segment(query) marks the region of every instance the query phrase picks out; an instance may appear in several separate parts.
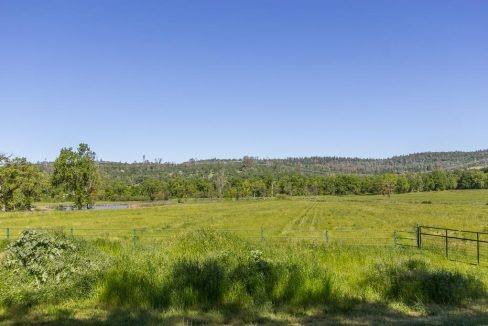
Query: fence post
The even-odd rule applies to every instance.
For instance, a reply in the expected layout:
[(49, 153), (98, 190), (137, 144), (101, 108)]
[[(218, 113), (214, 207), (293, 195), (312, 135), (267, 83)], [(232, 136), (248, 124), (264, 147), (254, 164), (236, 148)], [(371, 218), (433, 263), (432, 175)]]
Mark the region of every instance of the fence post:
[(8, 241), (10, 238), (10, 229), (8, 228), (6, 228), (5, 232), (6, 230), (6, 237)]
[(396, 246), (397, 242), (397, 231), (395, 230), (393, 234), (394, 246)]
[(264, 229), (265, 228), (261, 227), (261, 241), (264, 241)]
[(421, 231), (421, 226), (419, 225), (418, 226), (417, 224), (416, 229), (417, 246), (420, 250), (422, 246)]
[(74, 237), (74, 229), (72, 228), (70, 228), (70, 231), (71, 237)]
[(136, 246), (136, 242), (137, 238), (136, 230), (135, 227), (132, 231), (132, 236), (133, 244), (134, 248)]
[(445, 233), (445, 253), (447, 259), (448, 257), (448, 231), (446, 228)]
[(480, 262), (480, 252), (479, 237), (479, 232), (476, 233), (477, 237), (477, 263), (479, 266)]
[(325, 246), (329, 245), (328, 244), (328, 231), (327, 228), (324, 232), (324, 238)]

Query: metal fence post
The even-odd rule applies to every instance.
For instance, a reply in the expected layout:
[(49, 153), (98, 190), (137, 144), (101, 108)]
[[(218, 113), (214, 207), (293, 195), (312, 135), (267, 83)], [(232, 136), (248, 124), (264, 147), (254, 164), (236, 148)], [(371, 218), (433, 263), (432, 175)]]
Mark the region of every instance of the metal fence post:
[(6, 228), (5, 232), (6, 230), (6, 237), (8, 241), (10, 238), (10, 229), (8, 228)]
[(476, 233), (477, 237), (477, 263), (479, 266), (480, 262), (480, 247), (479, 232)]
[(421, 231), (421, 226), (419, 225), (418, 226), (417, 224), (416, 229), (417, 246), (420, 250), (422, 246)]
[(137, 238), (136, 229), (134, 228), (132, 232), (132, 236), (133, 244), (134, 248), (136, 246), (136, 242)]
[(264, 229), (265, 228), (261, 227), (261, 241), (264, 241)]
[(419, 225), (419, 248), (422, 249), (422, 226)]
[(71, 237), (74, 237), (74, 229), (72, 228), (70, 228), (70, 233)]
[(397, 232), (396, 229), (393, 233), (393, 243), (395, 247), (397, 243)]
[(446, 228), (445, 233), (445, 253), (447, 259), (448, 257), (448, 231)]
[(324, 236), (325, 246), (327, 246), (329, 241), (328, 236), (328, 232), (327, 228), (324, 232)]

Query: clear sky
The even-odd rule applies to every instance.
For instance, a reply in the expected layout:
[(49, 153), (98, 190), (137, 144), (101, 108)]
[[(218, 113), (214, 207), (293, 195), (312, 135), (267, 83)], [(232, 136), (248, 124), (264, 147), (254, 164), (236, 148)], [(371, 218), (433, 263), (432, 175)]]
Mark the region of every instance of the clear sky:
[(70, 0), (44, 1), (0, 0), (0, 152), (22, 156), (34, 161), (55, 158), (60, 148), (87, 141), (102, 159), (121, 161), (161, 158), (166, 161), (182, 161), (192, 158), (232, 158), (246, 155), (272, 157), (321, 155), (376, 157), (431, 150), (471, 150), (488, 148), (488, 1), (408, 0), (369, 1), (249, 0), (174, 1)]

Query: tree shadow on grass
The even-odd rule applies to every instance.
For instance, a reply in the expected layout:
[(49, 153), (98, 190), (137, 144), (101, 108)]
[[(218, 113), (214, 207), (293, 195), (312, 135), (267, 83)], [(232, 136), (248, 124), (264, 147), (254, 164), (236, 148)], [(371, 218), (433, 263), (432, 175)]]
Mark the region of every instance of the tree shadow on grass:
[(0, 317), (0, 323), (7, 323), (11, 325), (83, 325), (186, 325), (221, 324), (244, 325), (252, 324), (277, 325), (299, 324), (308, 325), (380, 325), (384, 324), (405, 325), (441, 325), (450, 324), (471, 325), (488, 324), (488, 303), (458, 307), (435, 307), (429, 315), (413, 316), (391, 308), (387, 305), (382, 303), (374, 303), (356, 300), (350, 300), (344, 305), (340, 306), (326, 307), (317, 311), (311, 315), (283, 310), (276, 310), (275, 313), (280, 314), (291, 315), (291, 319), (284, 320), (272, 315), (264, 316), (250, 312), (238, 311), (224, 313), (219, 317), (207, 313), (197, 314), (176, 313), (172, 316), (160, 310), (135, 310), (117, 309), (109, 311), (104, 315), (82, 319), (76, 317), (73, 311), (60, 309), (56, 313), (47, 315), (6, 315)]
[(426, 307), (429, 312), (425, 314), (414, 315), (393, 309), (385, 303), (375, 303), (353, 299), (348, 301), (345, 307), (332, 309), (323, 313), (301, 319), (300, 323), (305, 324), (325, 324), (370, 325), (388, 325), (392, 324), (397, 325), (443, 325), (447, 324), (452, 325), (471, 325), (488, 324), (488, 301), (474, 305), (468, 305), (459, 307), (449, 306), (432, 306)]

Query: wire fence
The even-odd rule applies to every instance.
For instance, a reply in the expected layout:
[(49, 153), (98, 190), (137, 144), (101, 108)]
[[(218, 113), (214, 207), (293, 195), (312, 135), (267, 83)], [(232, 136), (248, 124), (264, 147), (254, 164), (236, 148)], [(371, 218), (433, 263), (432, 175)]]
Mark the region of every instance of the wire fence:
[(415, 247), (443, 254), (447, 258), (451, 260), (472, 264), (488, 266), (488, 232), (461, 230), (442, 227), (420, 225), (409, 231), (395, 231), (394, 236), (395, 246)]
[[(260, 241), (294, 241), (307, 242), (324, 245), (351, 246), (392, 246), (394, 243), (391, 236), (383, 234), (375, 235), (374, 230), (312, 230), (288, 230), (260, 227), (262, 228), (212, 228), (209, 230), (225, 233), (231, 233), (246, 239)], [(62, 233), (69, 236), (83, 238), (89, 240), (104, 240), (130, 242), (133, 244), (153, 242), (159, 242), (167, 240), (171, 240), (175, 237), (182, 236), (195, 229), (183, 228), (79, 228), (72, 227), (66, 228), (36, 227), (30, 228), (9, 227), (0, 229), (0, 239), (9, 241), (17, 239), (24, 230), (35, 230)]]

